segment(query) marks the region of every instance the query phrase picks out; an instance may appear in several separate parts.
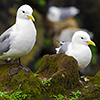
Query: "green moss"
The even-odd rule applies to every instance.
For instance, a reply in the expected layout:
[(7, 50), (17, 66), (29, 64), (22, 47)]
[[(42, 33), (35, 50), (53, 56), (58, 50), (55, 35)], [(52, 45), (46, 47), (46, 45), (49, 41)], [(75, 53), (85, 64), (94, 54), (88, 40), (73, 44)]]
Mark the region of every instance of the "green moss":
[(52, 78), (50, 87), (44, 87), (46, 88), (46, 92), (47, 92), (49, 93), (45, 95), (48, 97), (49, 97), (49, 96), (54, 94), (57, 95), (60, 93), (61, 94), (66, 95), (68, 91), (68, 89), (72, 89), (77, 87), (78, 85), (80, 88), (81, 84), (79, 81), (78, 66), (77, 61), (72, 57), (70, 57), (64, 54), (60, 53), (60, 54), (49, 55), (45, 55), (42, 59), (41, 61), (41, 65), (38, 71), (37, 70), (37, 74), (39, 74), (41, 78), (42, 79), (46, 78), (47, 79), (51, 77)]
[[(72, 57), (70, 57), (64, 54), (60, 53), (59, 54), (47, 55), (46, 55), (42, 58), (39, 70), (34, 74), (30, 71), (29, 73), (24, 71), (21, 69), (20, 68), (19, 73), (13, 76), (9, 76), (8, 74), (9, 70), (9, 64), (3, 64), (3, 62), (0, 66), (0, 90), (8, 93), (11, 94), (17, 91), (21, 91), (24, 93), (22, 94), (27, 94), (27, 96), (26, 100), (54, 100), (54, 98), (50, 98), (51, 95), (56, 95), (56, 96), (60, 94), (64, 96), (70, 97), (70, 93), (73, 91), (75, 91), (80, 90), (82, 93), (80, 100), (92, 100), (92, 98), (96, 98), (96, 99), (100, 98), (99, 96), (100, 92), (100, 72), (98, 72), (95, 76), (90, 78), (90, 82), (87, 84), (85, 85), (89, 86), (86, 88), (82, 87), (82, 85), (79, 81), (78, 65), (76, 60)], [(13, 63), (12, 65), (13, 67), (17, 67), (18, 65), (18, 63)], [(44, 83), (45, 84), (47, 80), (48, 81), (48, 83), (49, 85), (43, 85), (42, 80)], [(48, 79), (50, 79), (51, 78), (52, 78), (49, 82)], [(2, 100), (1, 98), (0, 100)]]
[[(27, 94), (27, 99), (25, 100), (33, 100), (31, 99), (38, 100), (44, 100), (42, 94), (42, 84), (40, 80), (36, 77), (34, 77), (33, 73), (30, 71), (29, 73), (24, 71), (25, 70), (21, 70), (21, 68), (18, 73), (19, 74), (17, 74), (13, 76), (9, 76), (8, 74), (9, 70), (8, 64), (1, 64), (0, 69), (0, 75), (1, 73), (0, 78), (0, 84), (2, 91), (5, 91), (10, 93), (8, 94), (12, 93), (11, 94), (16, 91), (23, 91), (24, 94)], [(17, 64), (13, 64), (13, 66), (17, 66)]]
[(85, 91), (79, 99), (80, 100), (100, 100), (100, 86), (96, 85), (93, 85), (89, 87), (87, 91)]
[(3, 97), (0, 97), (0, 100), (7, 100)]
[(98, 72), (97, 73), (94, 77), (88, 77), (90, 76), (86, 77), (91, 80), (86, 84), (87, 88), (85, 90), (83, 87), (83, 91), (81, 92), (83, 92), (80, 98), (78, 99), (81, 100), (100, 100), (100, 71)]
[(100, 70), (91, 80), (90, 82), (93, 84), (96, 84), (100, 85)]

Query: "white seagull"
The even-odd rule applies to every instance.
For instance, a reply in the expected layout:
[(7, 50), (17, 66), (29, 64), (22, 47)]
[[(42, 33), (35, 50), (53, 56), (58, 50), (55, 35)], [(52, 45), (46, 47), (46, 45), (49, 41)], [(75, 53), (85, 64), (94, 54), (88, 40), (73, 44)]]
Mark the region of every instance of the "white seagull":
[[(28, 72), (30, 71), (21, 65), (20, 57), (24, 56), (29, 53), (32, 49), (35, 43), (36, 39), (36, 32), (37, 34), (36, 29), (34, 23), (33, 24), (32, 20), (35, 21), (33, 15), (32, 17), (33, 10), (30, 6), (25, 4), (26, 5), (23, 5), (19, 8), (17, 12), (16, 21), (14, 25), (12, 26), (7, 30), (0, 36), (0, 59), (6, 60), (4, 59), (6, 59), (10, 61), (10, 60), (14, 58), (18, 58), (19, 60), (19, 68), (21, 68), (27, 72)], [(9, 75), (13, 75), (19, 72), (17, 71), (19, 70), (16, 71), (12, 69), (11, 65), (10, 63)]]
[(60, 7), (53, 6), (49, 7), (47, 14), (48, 15), (46, 15), (49, 20), (53, 22), (56, 22), (66, 19), (73, 17), (74, 17), (79, 13), (79, 9), (73, 6), (69, 7)]
[(78, 31), (76, 32), (75, 32), (72, 38), (72, 41), (70, 42), (61, 42), (61, 44), (59, 48), (56, 48), (57, 52), (55, 53), (65, 53), (67, 55), (74, 57), (77, 61), (79, 66), (78, 69), (79, 71), (85, 68), (86, 67), (87, 67), (91, 60), (92, 56), (91, 50), (90, 49), (88, 45), (90, 44), (91, 45), (95, 46), (95, 43), (94, 42), (90, 40), (90, 37), (87, 32), (83, 31)]

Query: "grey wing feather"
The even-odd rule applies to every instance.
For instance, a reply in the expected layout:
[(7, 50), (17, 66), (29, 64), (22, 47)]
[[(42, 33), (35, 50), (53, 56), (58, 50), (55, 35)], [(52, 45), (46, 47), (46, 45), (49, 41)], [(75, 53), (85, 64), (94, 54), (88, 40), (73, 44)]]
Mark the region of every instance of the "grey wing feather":
[(13, 27), (10, 28), (3, 33), (0, 37), (0, 55), (4, 54), (3, 53), (8, 51), (10, 47), (10, 41), (9, 37)]
[(61, 14), (60, 18), (61, 20), (64, 19), (70, 18), (75, 16), (79, 13), (79, 9), (78, 9), (74, 7), (68, 7), (64, 8), (60, 7), (59, 10), (60, 8)]
[(61, 46), (61, 47), (59, 51), (59, 53), (64, 53), (68, 50), (68, 46), (70, 43), (71, 42), (66, 42), (62, 45)]

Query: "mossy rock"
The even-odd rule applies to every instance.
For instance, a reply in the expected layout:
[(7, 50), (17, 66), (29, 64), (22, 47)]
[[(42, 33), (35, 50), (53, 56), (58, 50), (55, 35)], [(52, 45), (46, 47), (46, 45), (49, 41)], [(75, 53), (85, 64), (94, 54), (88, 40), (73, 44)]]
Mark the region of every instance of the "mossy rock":
[(95, 84), (94, 86), (94, 84), (90, 86), (89, 86), (87, 90), (86, 88), (85, 92), (83, 89), (82, 93), (83, 92), (81, 96), (78, 100), (100, 100), (100, 86), (99, 86)]
[(45, 94), (49, 97), (51, 95), (55, 94), (55, 95), (59, 94), (63, 94), (63, 95), (67, 94), (68, 91), (66, 90), (71, 89), (82, 86), (80, 82), (79, 81), (78, 65), (77, 61), (72, 57), (66, 55), (62, 53), (58, 53), (60, 54), (46, 55), (42, 58), (40, 67), (37, 72), (38, 75), (39, 73), (41, 80), (46, 79), (46, 80), (50, 78), (52, 78), (51, 82), (49, 83), (51, 84), (50, 87), (45, 87), (47, 91), (45, 91), (49, 93), (47, 94)]
[[(44, 100), (43, 97), (42, 92), (42, 88), (43, 86), (40, 80), (36, 77), (35, 78), (33, 72), (29, 71), (31, 72), (25, 72), (24, 70), (20, 69), (18, 73), (19, 74), (13, 75), (15, 76), (10, 76), (8, 75), (9, 69), (9, 64), (1, 64), (0, 67), (0, 89), (1, 91), (8, 92), (9, 94), (17, 91), (21, 91), (24, 93), (22, 94), (27, 94), (27, 96), (26, 100)], [(16, 66), (19, 64), (15, 63), (11, 65)], [(2, 100), (1, 98), (3, 97), (1, 97), (0, 100)]]
[[(0, 64), (0, 91), (9, 92), (7, 93), (11, 94), (14, 92), (21, 91), (24, 93), (22, 94), (27, 94), (27, 98), (24, 100), (55, 100), (55, 98), (50, 98), (50, 96), (55, 95), (57, 96), (59, 94), (69, 97), (70, 97), (70, 93), (73, 91), (77, 91), (80, 90), (82, 94), (81, 95), (78, 99), (81, 100), (100, 100), (100, 76), (100, 72), (99, 72), (93, 77), (87, 77), (91, 80), (86, 84), (87, 88), (83, 87), (83, 86), (79, 81), (78, 64), (76, 60), (72, 57), (66, 55), (62, 53), (58, 53), (60, 54), (46, 55), (44, 56), (41, 61), (40, 67), (36, 73), (36, 74), (30, 71), (29, 73), (21, 69), (19, 71), (17, 75), (11, 76), (8, 75), (9, 69), (9, 64), (1, 63)], [(17, 67), (18, 65), (18, 63), (12, 63), (12, 67)], [(51, 78), (52, 78), (49, 82), (45, 83), (42, 83), (43, 81), (46, 82), (46, 81)], [(4, 97), (0, 97), (0, 100), (4, 100), (5, 99)]]
[(93, 84), (96, 84), (100, 85), (100, 71), (98, 72), (97, 72), (95, 76), (92, 78), (90, 82)]
[(90, 76), (86, 77), (91, 80), (86, 84), (84, 85), (88, 87), (87, 88), (83, 88), (81, 98), (80, 96), (79, 100), (100, 100), (100, 71), (98, 72), (97, 73), (94, 77), (88, 77)]
[(7, 100), (3, 97), (0, 97), (0, 100)]

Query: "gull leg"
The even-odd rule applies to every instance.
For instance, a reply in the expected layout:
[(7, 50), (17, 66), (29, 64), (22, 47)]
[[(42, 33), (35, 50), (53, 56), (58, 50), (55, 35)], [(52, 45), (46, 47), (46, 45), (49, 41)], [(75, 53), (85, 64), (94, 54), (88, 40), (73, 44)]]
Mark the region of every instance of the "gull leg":
[(26, 72), (30, 72), (28, 69), (23, 66), (22, 66), (20, 58), (18, 59), (19, 61), (19, 68), (20, 68), (26, 71)]
[(9, 61), (10, 67), (9, 72), (9, 76), (12, 76), (18, 73), (19, 69), (18, 67), (18, 70), (16, 70), (12, 69), (11, 65), (11, 61)]
[(78, 71), (79, 73), (80, 82), (84, 85), (89, 82), (89, 79), (84, 76), (83, 75), (80, 71)]

